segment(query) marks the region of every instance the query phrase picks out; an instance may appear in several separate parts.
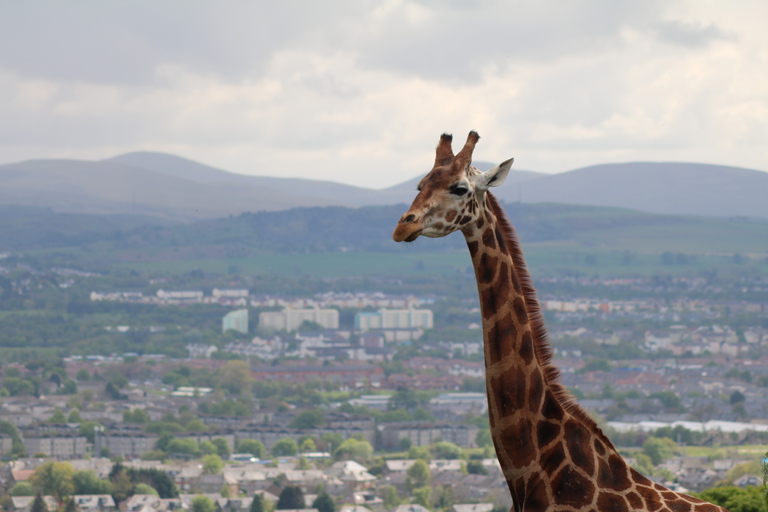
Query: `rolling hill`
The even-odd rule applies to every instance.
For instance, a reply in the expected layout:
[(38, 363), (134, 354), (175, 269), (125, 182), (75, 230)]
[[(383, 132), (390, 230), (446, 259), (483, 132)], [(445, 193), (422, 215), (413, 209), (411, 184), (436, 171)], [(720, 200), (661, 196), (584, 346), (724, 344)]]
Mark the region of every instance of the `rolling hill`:
[[(97, 162), (76, 160), (34, 160), (0, 166), (0, 203), (47, 207), (56, 212), (75, 213), (145, 215), (180, 221), (209, 219), (248, 212), (277, 211), (300, 207), (338, 206), (353, 207), (410, 203), (415, 194), (415, 185), (421, 176), (385, 189), (377, 190), (318, 180), (239, 175), (172, 155), (137, 151)], [(539, 203), (557, 203), (627, 208), (651, 213), (721, 217), (745, 217), (768, 221), (768, 173), (743, 168), (691, 163), (636, 163), (593, 166), (553, 175), (516, 170), (510, 173), (506, 183), (494, 191), (499, 198), (508, 202)], [(488, 169), (491, 164), (476, 161), (477, 168)]]

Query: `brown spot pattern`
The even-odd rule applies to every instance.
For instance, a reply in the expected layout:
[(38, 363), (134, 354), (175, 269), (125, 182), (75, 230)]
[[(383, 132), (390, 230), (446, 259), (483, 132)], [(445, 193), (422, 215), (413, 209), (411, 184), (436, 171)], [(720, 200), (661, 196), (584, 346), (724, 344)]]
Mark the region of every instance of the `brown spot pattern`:
[(491, 282), (495, 276), (499, 258), (488, 255), (488, 253), (482, 253), (480, 261), (478, 278), (482, 283), (487, 284)]
[(559, 404), (551, 391), (547, 390), (545, 396), (541, 411), (542, 415), (547, 419), (560, 422), (563, 419), (564, 413), (562, 406)]
[(537, 424), (537, 435), (538, 445), (540, 448), (544, 448), (557, 439), (560, 433), (560, 426), (558, 423), (547, 421), (539, 421)]
[(662, 503), (660, 497), (656, 491), (650, 488), (642, 486), (638, 486), (637, 490), (643, 498), (645, 502), (645, 507), (651, 512), (658, 510), (662, 507)]
[(490, 227), (483, 232), (482, 238), (482, 242), (484, 246), (490, 249), (496, 249), (497, 245), (496, 244), (496, 240), (495, 235), (493, 229)]
[(629, 508), (627, 502), (622, 496), (604, 492), (598, 496), (597, 505), (599, 512), (628, 512)]
[(518, 351), (519, 355), (527, 366), (530, 365), (534, 357), (534, 353), (532, 337), (530, 330), (527, 330), (522, 334), (521, 339), (520, 346)]
[(524, 510), (539, 511), (548, 510), (550, 505), (544, 482), (540, 478), (538, 473), (533, 473), (527, 484), (527, 493), (524, 505)]
[(499, 245), (499, 250), (505, 253), (508, 253), (508, 249), (507, 247), (506, 240), (500, 228), (501, 227), (497, 225), (495, 229), (495, 230), (497, 241)]
[(518, 296), (514, 299), (513, 304), (513, 309), (515, 313), (519, 324), (523, 325), (528, 323), (528, 316), (527, 312), (523, 298)]
[(537, 412), (541, 403), (541, 399), (543, 395), (543, 380), (540, 372), (538, 368), (534, 368), (529, 379), (529, 407), (532, 412)]
[(594, 439), (594, 448), (598, 455), (601, 456), (605, 454), (605, 448), (602, 442), (596, 436)]
[(515, 467), (520, 468), (525, 467), (533, 461), (536, 455), (536, 448), (533, 441), (532, 426), (530, 421), (525, 419), (507, 427), (500, 432), (502, 445), (506, 447), (513, 456)]
[(457, 215), (457, 211), (455, 210), (451, 210), (446, 214), (445, 219), (448, 222), (452, 222)]
[(692, 510), (693, 505), (680, 499), (673, 501), (669, 501), (665, 504), (674, 512), (688, 512)]
[(540, 462), (541, 466), (553, 469), (557, 469), (566, 459), (565, 449), (562, 442), (558, 442), (540, 455)]
[(595, 469), (594, 457), (589, 442), (591, 435), (583, 425), (573, 420), (570, 420), (565, 423), (563, 430), (567, 448), (573, 463), (588, 474), (593, 476)]
[(511, 313), (508, 313), (500, 319), (489, 329), (488, 340), (490, 350), (491, 362), (496, 363), (511, 354), (515, 347), (517, 335), (517, 330), (512, 318)]
[(556, 474), (552, 480), (552, 491), (553, 497), (557, 504), (579, 508), (589, 504), (593, 501), (595, 490), (594, 484), (580, 473), (571, 465), (566, 465)]
[(598, 471), (598, 486), (603, 489), (607, 489), (617, 491), (623, 491), (630, 488), (632, 484), (628, 477), (626, 467), (624, 461), (619, 455), (614, 453), (610, 455), (607, 461), (601, 458)]
[(631, 492), (626, 495), (629, 505), (631, 509), (638, 509), (642, 508), (643, 504), (642, 499), (636, 492)]

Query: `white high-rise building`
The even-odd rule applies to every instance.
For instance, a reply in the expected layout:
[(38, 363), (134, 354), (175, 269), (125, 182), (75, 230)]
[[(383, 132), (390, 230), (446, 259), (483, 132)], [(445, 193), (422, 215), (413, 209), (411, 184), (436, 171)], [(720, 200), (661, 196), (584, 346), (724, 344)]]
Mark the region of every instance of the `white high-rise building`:
[(430, 329), (434, 327), (433, 316), (433, 311), (426, 309), (392, 309), (382, 308), (375, 312), (361, 312), (356, 315), (355, 322), (355, 327), (360, 330), (385, 329), (400, 329), (413, 328)]
[(312, 322), (316, 323), (325, 329), (339, 329), (339, 312), (335, 309), (323, 309), (317, 308), (299, 309), (287, 308), (279, 312), (262, 312), (259, 316), (259, 326), (270, 329), (278, 330), (295, 331), (306, 321)]

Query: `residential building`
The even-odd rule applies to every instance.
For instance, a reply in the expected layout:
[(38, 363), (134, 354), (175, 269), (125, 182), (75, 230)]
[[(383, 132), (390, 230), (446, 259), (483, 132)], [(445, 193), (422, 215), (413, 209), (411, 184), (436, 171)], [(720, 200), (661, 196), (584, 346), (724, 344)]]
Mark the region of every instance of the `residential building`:
[(222, 332), (225, 333), (229, 330), (234, 330), (244, 334), (248, 334), (248, 309), (240, 309), (227, 313), (222, 320)]
[(249, 294), (249, 289), (220, 289), (214, 288), (212, 291), (212, 296), (215, 298), (247, 298)]
[(337, 309), (324, 309), (316, 308), (300, 309), (286, 308), (282, 311), (278, 312), (262, 312), (259, 316), (259, 325), (264, 328), (276, 330), (296, 331), (305, 321), (315, 323), (326, 329), (339, 329), (339, 313)]
[(414, 328), (427, 329), (433, 328), (434, 324), (432, 311), (427, 309), (392, 309), (382, 308), (375, 312), (361, 312), (356, 315), (355, 320), (355, 326), (357, 330), (365, 331), (376, 329), (410, 329)]
[(31, 429), (22, 432), (24, 446), (27, 453), (32, 455), (37, 454), (43, 454), (61, 460), (65, 460), (84, 457), (86, 453), (87, 438), (76, 431), (68, 432), (61, 430), (55, 431)]

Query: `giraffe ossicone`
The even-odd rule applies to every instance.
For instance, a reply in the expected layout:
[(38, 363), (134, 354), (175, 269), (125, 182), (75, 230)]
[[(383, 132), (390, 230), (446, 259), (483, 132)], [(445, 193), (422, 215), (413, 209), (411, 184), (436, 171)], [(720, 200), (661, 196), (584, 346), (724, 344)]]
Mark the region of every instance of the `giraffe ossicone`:
[(594, 421), (579, 407), (560, 383), (558, 370), (551, 363), (552, 354), (538, 301), (517, 236), (500, 205), (488, 189), (502, 184), (512, 164), (510, 159), (483, 173), (471, 165), (473, 150), (480, 137), (473, 130), (460, 152), (454, 156), (451, 145), (453, 136), (444, 133), (439, 139), (433, 169), (419, 182), (417, 195), (410, 208), (400, 219), (393, 233), (395, 242), (410, 242), (421, 236), (437, 238), (460, 230), (465, 237), (474, 266), (481, 306), (490, 426), (495, 449), (511, 494), (514, 511), (623, 512), (635, 511), (664, 512), (724, 512), (723, 508), (684, 494), (672, 491), (648, 479), (629, 466)]

